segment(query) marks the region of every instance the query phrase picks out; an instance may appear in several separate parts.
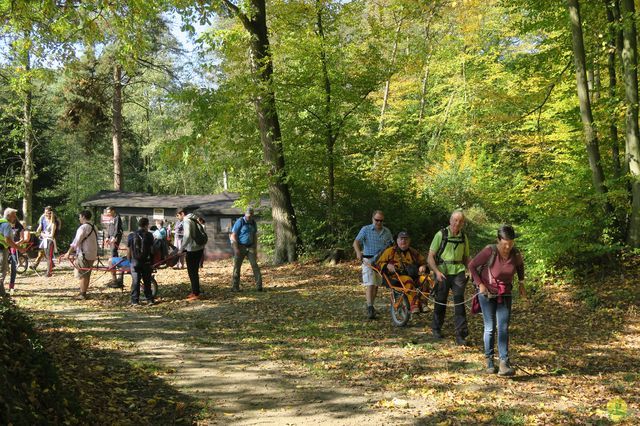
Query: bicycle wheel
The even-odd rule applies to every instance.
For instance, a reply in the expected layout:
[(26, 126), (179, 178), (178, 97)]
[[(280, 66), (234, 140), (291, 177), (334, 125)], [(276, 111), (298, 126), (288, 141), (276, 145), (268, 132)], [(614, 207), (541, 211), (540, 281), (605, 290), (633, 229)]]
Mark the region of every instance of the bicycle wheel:
[(410, 306), (409, 301), (407, 295), (401, 292), (393, 290), (391, 293), (391, 302), (390, 309), (392, 321), (396, 326), (400, 327), (405, 326), (408, 322), (411, 315), (410, 310)]
[(16, 268), (16, 273), (21, 274), (25, 273), (28, 267), (29, 261), (29, 257), (24, 253), (20, 253), (18, 256), (18, 264)]
[(155, 298), (157, 296), (158, 292), (158, 285), (156, 280), (155, 277), (152, 276), (151, 281), (151, 288), (152, 296)]

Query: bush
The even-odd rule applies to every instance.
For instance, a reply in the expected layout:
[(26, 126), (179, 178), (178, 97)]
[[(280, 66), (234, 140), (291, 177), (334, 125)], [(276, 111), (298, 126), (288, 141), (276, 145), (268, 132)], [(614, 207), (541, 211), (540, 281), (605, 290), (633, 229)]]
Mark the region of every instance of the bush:
[(0, 424), (26, 425), (55, 423), (61, 423), (64, 416), (64, 404), (57, 372), (50, 357), (41, 344), (30, 320), (7, 298), (0, 298), (0, 365), (0, 390)]

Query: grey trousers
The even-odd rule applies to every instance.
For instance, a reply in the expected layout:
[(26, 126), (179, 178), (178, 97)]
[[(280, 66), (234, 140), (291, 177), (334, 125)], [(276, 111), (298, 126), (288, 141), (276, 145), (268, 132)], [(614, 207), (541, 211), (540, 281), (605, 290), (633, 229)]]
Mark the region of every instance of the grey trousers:
[(262, 287), (262, 278), (260, 269), (257, 262), (257, 254), (254, 248), (240, 245), (239, 248), (240, 255), (234, 256), (234, 260), (232, 285), (235, 289), (239, 288), (241, 266), (245, 258), (248, 258), (252, 268), (257, 289)]

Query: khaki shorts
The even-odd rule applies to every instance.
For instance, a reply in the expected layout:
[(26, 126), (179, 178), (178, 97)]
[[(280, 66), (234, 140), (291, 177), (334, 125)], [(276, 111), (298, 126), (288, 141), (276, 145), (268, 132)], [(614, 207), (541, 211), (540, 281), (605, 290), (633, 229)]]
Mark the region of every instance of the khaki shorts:
[(382, 284), (382, 277), (374, 270), (369, 266), (371, 263), (371, 259), (363, 258), (362, 271), (362, 286), (378, 286)]
[(81, 255), (76, 258), (75, 265), (76, 263), (76, 268), (74, 271), (74, 275), (77, 279), (84, 278), (84, 277), (89, 278), (91, 274), (90, 268), (94, 265), (95, 260), (88, 260), (84, 258), (85, 257)]

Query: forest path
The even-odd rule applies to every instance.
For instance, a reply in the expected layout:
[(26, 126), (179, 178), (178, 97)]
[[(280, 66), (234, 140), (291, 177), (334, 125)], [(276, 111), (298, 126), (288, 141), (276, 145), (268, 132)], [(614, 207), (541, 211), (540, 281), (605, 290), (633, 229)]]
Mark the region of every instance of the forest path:
[[(245, 313), (236, 311), (235, 301), (253, 300), (277, 290), (268, 289), (262, 294), (249, 289), (237, 294), (230, 293), (222, 283), (230, 274), (230, 264), (226, 262), (209, 263), (202, 272), (204, 300), (189, 302), (177, 298), (179, 293), (188, 293), (186, 271), (163, 270), (157, 275), (162, 296), (157, 306), (127, 307), (128, 294), (104, 286), (109, 277), (100, 272), (94, 273), (88, 301), (76, 301), (77, 288), (69, 270), (62, 267), (49, 279), (32, 275), (19, 280), (16, 297), (19, 304), (37, 314), (55, 318), (81, 335), (90, 336), (96, 342), (104, 342), (105, 347), (117, 347), (130, 362), (158, 366), (158, 370), (165, 371), (161, 378), (179, 391), (197, 399), (203, 404), (197, 420), (199, 424), (323, 424), (338, 425), (365, 422), (369, 424), (411, 423), (416, 413), (409, 410), (381, 410), (374, 405), (385, 397), (383, 393), (352, 387), (314, 376), (290, 361), (269, 360), (260, 352), (264, 349), (249, 341), (244, 344), (236, 338), (219, 340), (210, 333), (210, 323), (220, 322), (241, 324)], [(222, 300), (208, 292), (213, 276), (218, 286), (212, 291), (225, 293)]]

